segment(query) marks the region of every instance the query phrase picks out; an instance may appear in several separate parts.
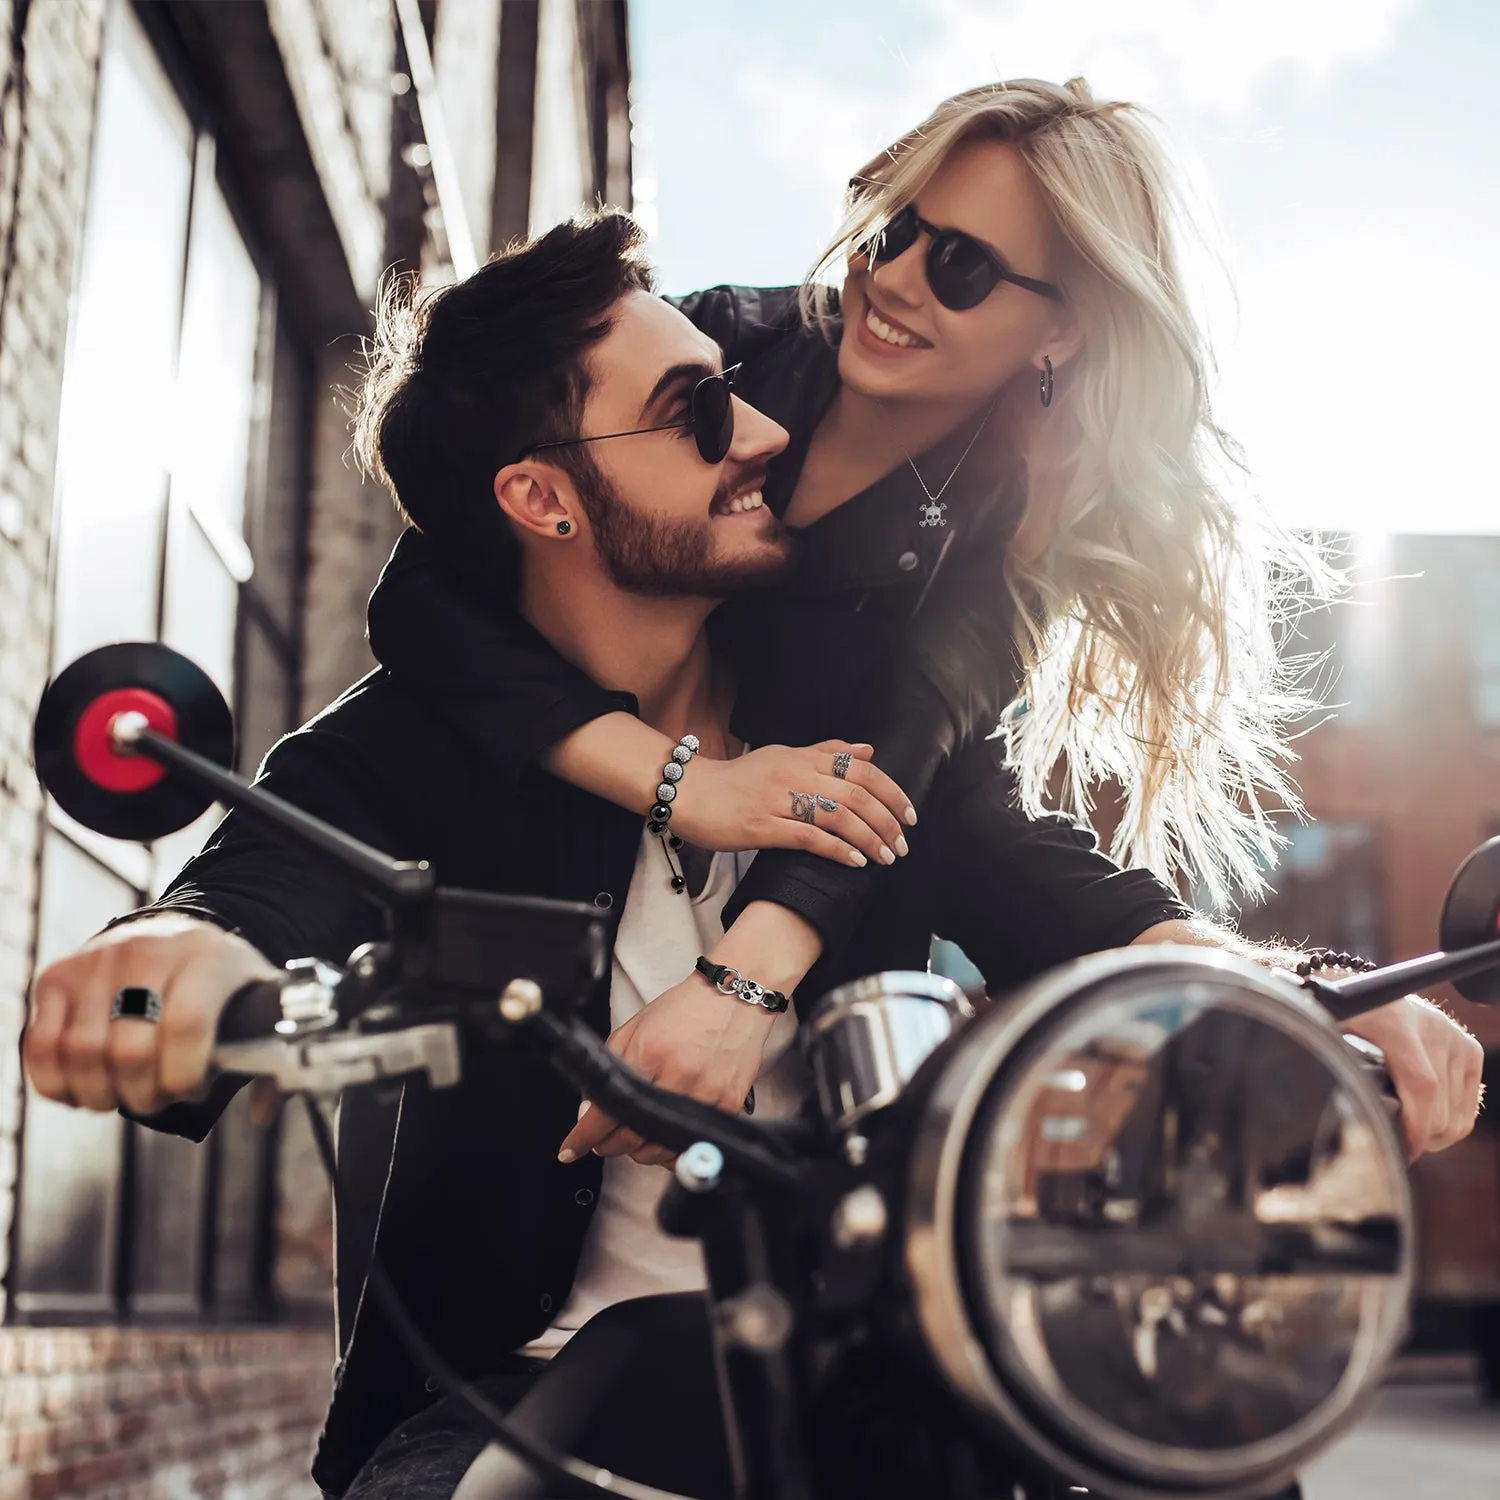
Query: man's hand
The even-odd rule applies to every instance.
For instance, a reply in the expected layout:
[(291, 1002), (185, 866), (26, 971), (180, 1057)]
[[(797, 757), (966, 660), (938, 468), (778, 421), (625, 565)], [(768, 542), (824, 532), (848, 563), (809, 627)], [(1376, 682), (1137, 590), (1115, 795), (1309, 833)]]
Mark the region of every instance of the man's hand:
[(1482, 1100), (1483, 1048), (1469, 1032), (1431, 1002), (1412, 995), (1344, 1023), (1343, 1029), (1380, 1047), (1401, 1104), (1401, 1118), (1411, 1157), (1442, 1150), (1465, 1138), (1472, 1131)]
[[(275, 977), (278, 971), (247, 942), (211, 924), (179, 915), (163, 914), (111, 929), (39, 973), (32, 986), (30, 1022), (24, 1039), (23, 1060), (34, 1085), (44, 1097), (96, 1111), (112, 1111), (122, 1104), (136, 1114), (152, 1114), (174, 1101), (197, 1097), (208, 1070), (219, 1016), (228, 997), (251, 980)], [(116, 992), (127, 986), (145, 986), (161, 996), (162, 1010), (159, 1022), (129, 1017), (109, 1019)]]
[[(1432, 1003), (1413, 995), (1344, 1023), (1343, 1029), (1380, 1047), (1401, 1104), (1403, 1126), (1412, 1158), (1449, 1147), (1472, 1132), (1481, 1104), (1483, 1049), (1469, 1032)], [(1161, 922), (1139, 935), (1133, 944), (1170, 943), (1221, 948), (1272, 966), (1291, 968), (1298, 956), (1286, 949), (1259, 948), (1207, 920)]]
[[(718, 992), (704, 977), (696, 973), (656, 998), (610, 1035), (608, 1047), (645, 1078), (662, 1088), (738, 1114), (760, 1069), (765, 1044), (775, 1018), (773, 1013)], [(629, 1155), (642, 1164), (666, 1165), (676, 1156), (672, 1150), (646, 1142), (637, 1132), (619, 1125), (600, 1109), (589, 1103), (562, 1144), (558, 1159), (568, 1163), (592, 1150), (604, 1157)]]
[[(696, 972), (652, 1001), (611, 1035), (608, 1046), (645, 1077), (661, 1087), (738, 1114), (761, 1068), (765, 1044), (776, 1017), (770, 1012), (719, 992), (706, 978)], [(789, 996), (818, 959), (822, 946), (816, 930), (797, 914), (767, 901), (751, 902), (706, 956)], [(558, 1157), (566, 1163), (596, 1149), (601, 1156), (629, 1155), (644, 1165), (668, 1165), (676, 1154), (622, 1127), (596, 1107), (585, 1104), (576, 1127), (564, 1141)]]

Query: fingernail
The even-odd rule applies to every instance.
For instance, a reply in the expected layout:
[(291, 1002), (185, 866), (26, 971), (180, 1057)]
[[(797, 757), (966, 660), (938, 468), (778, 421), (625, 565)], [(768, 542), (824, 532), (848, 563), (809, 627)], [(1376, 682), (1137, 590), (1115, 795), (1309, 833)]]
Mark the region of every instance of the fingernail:
[(580, 1103), (576, 1119), (581, 1120), (588, 1109), (590, 1101), (586, 1099)]
[(915, 826), (917, 822), (917, 813), (914, 807), (908, 806), (905, 811), (903, 818), (905, 822), (908, 826)]
[(880, 857), (883, 863), (887, 865), (893, 864), (896, 857), (890, 848), (882, 845), (880, 853)]
[(898, 836), (894, 847), (899, 855), (904, 856), (908, 854), (909, 850), (907, 843), (904, 837)]
[(558, 1157), (559, 1162), (566, 1164), (570, 1164), (577, 1159), (577, 1154), (570, 1148), (564, 1147), (559, 1150)]
[(858, 850), (850, 850), (850, 863), (858, 867), (863, 867), (867, 865), (867, 858)]

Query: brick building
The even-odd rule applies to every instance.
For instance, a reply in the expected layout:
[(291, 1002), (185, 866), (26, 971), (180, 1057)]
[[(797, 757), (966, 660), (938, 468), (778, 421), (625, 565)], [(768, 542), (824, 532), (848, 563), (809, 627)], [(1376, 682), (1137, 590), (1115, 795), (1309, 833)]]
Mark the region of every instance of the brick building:
[[(1329, 650), (1334, 715), (1300, 741), (1297, 775), (1314, 822), (1289, 831), (1293, 840), (1275, 877), (1277, 895), (1241, 923), (1251, 936), (1314, 940), (1392, 962), (1434, 950), (1443, 898), (1455, 869), (1478, 843), (1500, 834), (1500, 536), (1398, 535), (1356, 540), (1347, 560), (1356, 583), (1350, 601), (1309, 621), (1307, 650)], [(1422, 1313), (1418, 1332), (1451, 1345), (1485, 1339), (1495, 1393), (1500, 1396), (1500, 1120), (1492, 1098), (1500, 1087), (1500, 1010), (1471, 1006), (1451, 994), (1443, 998), (1487, 1046), (1491, 1107), (1469, 1141), (1420, 1163), (1414, 1175), (1422, 1222)]]
[(29, 766), (29, 718), (50, 671), (105, 640), (163, 639), (200, 661), (235, 704), (247, 771), (276, 737), (368, 669), (362, 605), (397, 528), (388, 500), (354, 473), (340, 401), (384, 266), (418, 267), (434, 279), (597, 196), (629, 206), (628, 53), (622, 0), (0, 0), (5, 72), (0, 110), (0, 772), (0, 1497), (313, 1496), (307, 1465), (331, 1370), (328, 1195), (290, 1112), (256, 1111), (244, 1096), (203, 1148), (48, 1103), (24, 1087), (17, 1048), (30, 972), (159, 889), (206, 832), (202, 824), (150, 847), (102, 842), (44, 803)]

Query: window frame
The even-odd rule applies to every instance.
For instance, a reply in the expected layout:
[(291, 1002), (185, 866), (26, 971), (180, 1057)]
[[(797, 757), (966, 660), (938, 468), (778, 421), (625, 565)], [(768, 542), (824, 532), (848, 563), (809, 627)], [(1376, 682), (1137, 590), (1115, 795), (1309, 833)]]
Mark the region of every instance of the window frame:
[[(157, 14), (131, 0), (113, 0), (106, 20), (105, 47), (131, 48), (142, 39), (159, 65), (191, 129), (190, 180), (178, 284), (174, 358), (180, 358), (198, 196), (210, 179), (222, 198), (260, 284), (243, 505), (238, 541), (203, 523), (187, 499), (174, 495), (171, 475), (164, 476), (154, 578), (156, 639), (162, 639), (169, 579), (168, 543), (175, 517), (197, 530), (234, 586), (232, 705), (237, 723), (246, 722), (250, 684), (246, 670), (249, 633), (254, 628), (268, 649), (284, 709), (282, 733), (297, 723), (303, 668), (302, 599), (307, 567), (306, 528), (311, 458), (307, 401), (311, 386), (311, 369), (296, 337), (280, 318), (275, 276), (217, 144), (222, 132), (173, 36)], [(143, 1296), (133, 1270), (133, 1248), (141, 1228), (140, 1144), (148, 1128), (123, 1120), (114, 1190), (99, 1231), (113, 1241), (100, 1247), (114, 1268), (110, 1292), (29, 1292), (22, 1283), (26, 1268), (19, 1256), (26, 1199), (23, 1171), (27, 1122), (23, 1095), (6, 1285), (5, 1321), (17, 1324), (186, 1321), (270, 1321), (274, 1316), (276, 1177), (280, 1131), (279, 1111), (251, 1137), (249, 1244), (242, 1246), (250, 1271), (233, 1295), (221, 1291), (227, 1249), (222, 1240), (225, 1141), (218, 1129), (194, 1150), (202, 1152), (195, 1275), (192, 1289)], [(48, 797), (40, 824), (44, 844), (57, 837), (110, 878), (129, 888), (137, 905), (147, 899), (154, 875), (152, 846), (105, 839), (73, 821)], [(294, 499), (280, 513), (295, 531), (292, 546), (277, 552), (277, 577), (289, 572), (290, 629), (266, 596), (262, 558), (245, 580), (244, 561), (269, 510), (267, 488), (273, 471), (292, 475)], [(277, 453), (275, 414), (291, 418), (280, 427), (290, 451)], [(276, 379), (279, 355), (293, 374), (286, 391)], [(251, 773), (242, 747), (237, 745), (237, 768)], [(35, 916), (40, 923), (42, 894), (39, 883)], [(122, 40), (120, 27), (134, 28), (135, 37)]]

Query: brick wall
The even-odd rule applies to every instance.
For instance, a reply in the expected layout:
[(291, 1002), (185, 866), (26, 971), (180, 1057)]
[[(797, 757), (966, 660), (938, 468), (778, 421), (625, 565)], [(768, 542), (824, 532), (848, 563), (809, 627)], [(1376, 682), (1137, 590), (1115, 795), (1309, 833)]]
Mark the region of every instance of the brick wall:
[(321, 352), (317, 373), (317, 405), (314, 417), (312, 489), (309, 504), (303, 699), (304, 717), (315, 713), (375, 665), (364, 638), (365, 604), (401, 526), (385, 488), (363, 482), (349, 453), (348, 398), (338, 388), (357, 385), (358, 343), (352, 339)]
[(110, 1328), (65, 1330), (0, 1329), (0, 1500), (317, 1500), (319, 1493), (309, 1476), (312, 1450), (329, 1394), (332, 1345), (328, 1332), (301, 1330), (133, 1330)]
[[(6, 1270), (21, 1099), (18, 1046), (31, 961), (41, 798), (29, 761), (30, 717), (47, 675), (51, 608), (48, 574), (58, 417), (71, 292), (84, 214), (95, 94), (105, 0), (41, 0), (31, 6), (26, 29), (27, 110), (24, 149), (17, 153), (19, 101), (13, 96), (4, 117), (0, 165), (0, 246), (9, 232), (12, 202), (16, 202), (15, 257), (0, 323), (0, 1276)], [(14, 11), (11, 0), (0, 0), (0, 37), (9, 38)]]

